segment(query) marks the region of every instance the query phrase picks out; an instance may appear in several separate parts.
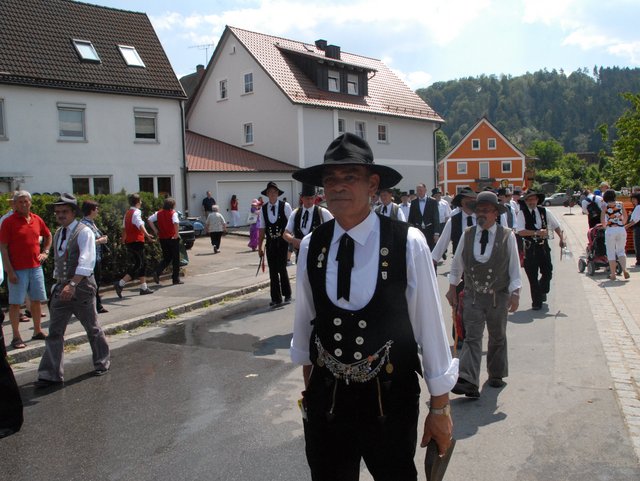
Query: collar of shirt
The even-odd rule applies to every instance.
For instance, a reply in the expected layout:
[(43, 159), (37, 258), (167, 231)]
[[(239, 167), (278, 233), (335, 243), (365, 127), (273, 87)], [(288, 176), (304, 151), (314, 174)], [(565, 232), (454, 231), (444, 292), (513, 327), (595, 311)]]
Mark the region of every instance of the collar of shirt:
[(370, 234), (374, 232), (379, 232), (379, 220), (374, 212), (370, 212), (368, 216), (359, 224), (347, 231), (341, 226), (336, 219), (334, 231), (331, 244), (336, 253), (341, 237), (346, 231), (352, 239), (361, 246), (365, 245)]
[[(64, 251), (66, 248), (67, 244), (79, 221), (75, 218), (70, 225), (66, 226), (67, 232), (66, 239), (62, 242), (61, 249), (59, 250)], [(61, 230), (60, 236), (62, 235), (62, 231)], [(63, 227), (61, 226), (61, 228), (65, 228)]]
[(477, 261), (482, 262), (487, 262), (491, 255), (495, 237), (497, 229), (497, 223), (493, 223), (495, 224), (488, 229), (489, 234), (488, 235), (488, 242), (486, 246), (484, 254), (480, 254), (481, 250), (480, 240), (483, 229), (482, 230), (479, 226), (476, 230), (476, 234), (474, 240), (474, 256)]

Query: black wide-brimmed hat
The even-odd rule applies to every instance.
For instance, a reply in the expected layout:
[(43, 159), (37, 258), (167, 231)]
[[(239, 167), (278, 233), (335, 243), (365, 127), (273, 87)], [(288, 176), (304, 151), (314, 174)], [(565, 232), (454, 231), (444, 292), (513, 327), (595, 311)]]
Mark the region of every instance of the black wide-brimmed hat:
[(61, 193), (57, 201), (51, 204), (52, 206), (59, 205), (68, 205), (72, 206), (76, 211), (78, 209), (78, 205), (77, 200), (72, 194), (66, 193)]
[(316, 187), (313, 185), (307, 184), (303, 184), (301, 192), (300, 191), (300, 196), (303, 197), (315, 196), (317, 193)]
[(512, 194), (511, 190), (508, 188), (499, 188), (497, 192), (497, 195), (500, 196), (508, 196)]
[(469, 188), (467, 187), (462, 189), (452, 200), (451, 203), (454, 207), (461, 207), (461, 203), (463, 198), (470, 198), (475, 200), (478, 194)]
[(268, 188), (272, 188), (272, 187), (278, 190), (278, 196), (283, 195), (284, 193), (284, 191), (280, 190), (275, 182), (271, 181), (269, 183), (268, 181), (267, 187), (260, 193), (263, 195), (268, 195), (267, 192), (270, 189)]
[(402, 179), (402, 175), (394, 169), (383, 165), (374, 164), (372, 150), (366, 141), (355, 134), (349, 133), (345, 133), (333, 140), (325, 152), (323, 163), (299, 170), (292, 174), (294, 179), (300, 182), (317, 186), (322, 186), (322, 176), (325, 168), (330, 166), (359, 165), (365, 166), (380, 176), (379, 189), (391, 187), (395, 185)]
[(497, 208), (499, 214), (506, 213), (506, 207), (500, 203), (498, 197), (494, 192), (488, 191), (483, 191), (478, 194), (475, 200), (472, 205), (472, 208), (474, 211), (478, 204), (485, 203), (491, 204)]
[(439, 194), (441, 195), (442, 193), (438, 187), (436, 187), (432, 189), (431, 194), (433, 196)]
[(522, 194), (522, 200), (526, 201), (526, 199), (532, 196), (536, 196), (538, 200), (537, 202), (538, 204), (542, 204), (546, 198), (545, 194), (536, 192), (532, 190), (527, 190), (526, 192)]

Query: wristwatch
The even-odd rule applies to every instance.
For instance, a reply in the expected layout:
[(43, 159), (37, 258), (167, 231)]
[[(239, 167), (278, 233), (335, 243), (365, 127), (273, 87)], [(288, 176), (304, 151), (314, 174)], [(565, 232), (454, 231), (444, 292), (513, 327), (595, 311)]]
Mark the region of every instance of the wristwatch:
[(429, 412), (432, 414), (450, 416), (451, 409), (450, 408), (450, 404), (446, 404), (446, 405), (440, 408), (437, 408), (429, 407)]
[(72, 280), (69, 283), (70, 286), (74, 288), (77, 286), (77, 283)]

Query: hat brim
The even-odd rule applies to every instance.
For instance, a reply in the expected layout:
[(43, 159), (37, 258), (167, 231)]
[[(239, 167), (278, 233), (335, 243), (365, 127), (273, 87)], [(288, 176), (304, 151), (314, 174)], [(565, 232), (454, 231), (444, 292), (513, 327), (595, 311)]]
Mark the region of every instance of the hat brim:
[(458, 194), (452, 199), (451, 204), (455, 207), (461, 207), (462, 205), (462, 199), (465, 198), (473, 199), (474, 201), (477, 196), (476, 194), (470, 195), (472, 194)]
[(536, 194), (523, 195), (521, 196), (522, 200), (526, 201), (529, 197), (536, 196), (538, 200), (537, 204), (542, 204), (544, 201), (546, 197), (544, 194), (540, 193), (536, 193)]
[[(280, 196), (284, 194), (284, 191), (283, 191), (278, 188), (278, 196)], [(261, 192), (262, 195), (268, 195), (267, 192), (269, 188), (266, 189), (262, 191)]]
[(495, 204), (492, 202), (488, 202), (484, 200), (480, 202), (474, 201), (470, 206), (471, 210), (475, 210), (477, 205), (480, 203), (488, 204), (496, 207), (498, 211), (499, 215), (501, 215), (507, 212), (507, 211), (506, 207), (502, 204), (498, 203), (499, 204)]
[(324, 163), (298, 170), (292, 174), (293, 178), (300, 182), (316, 186), (323, 187), (322, 180), (324, 169), (333, 165), (338, 166), (352, 165), (357, 166), (363, 166), (369, 169), (374, 173), (379, 175), (380, 181), (378, 188), (383, 189), (393, 187), (402, 179), (402, 175), (393, 168), (378, 164), (365, 164), (361, 162), (353, 162), (353, 163), (341, 161), (325, 161)]

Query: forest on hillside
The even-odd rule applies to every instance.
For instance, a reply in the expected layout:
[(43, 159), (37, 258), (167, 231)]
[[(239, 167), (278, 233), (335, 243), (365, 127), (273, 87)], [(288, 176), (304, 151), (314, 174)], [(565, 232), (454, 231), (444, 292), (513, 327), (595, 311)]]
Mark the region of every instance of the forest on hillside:
[(514, 77), (506, 75), (485, 75), (435, 83), (427, 88), (416, 90), (418, 94), (446, 120), (442, 130), (448, 139), (448, 145), (453, 146), (472, 128), (479, 118), (485, 116), (505, 135), (523, 151), (527, 151), (535, 141), (555, 140), (563, 147), (565, 152), (593, 152), (599, 154), (610, 154), (617, 135), (615, 123), (631, 106), (630, 102), (621, 95), (626, 92), (640, 94), (640, 69), (594, 67), (590, 73), (586, 68), (567, 74), (563, 71), (543, 70)]

